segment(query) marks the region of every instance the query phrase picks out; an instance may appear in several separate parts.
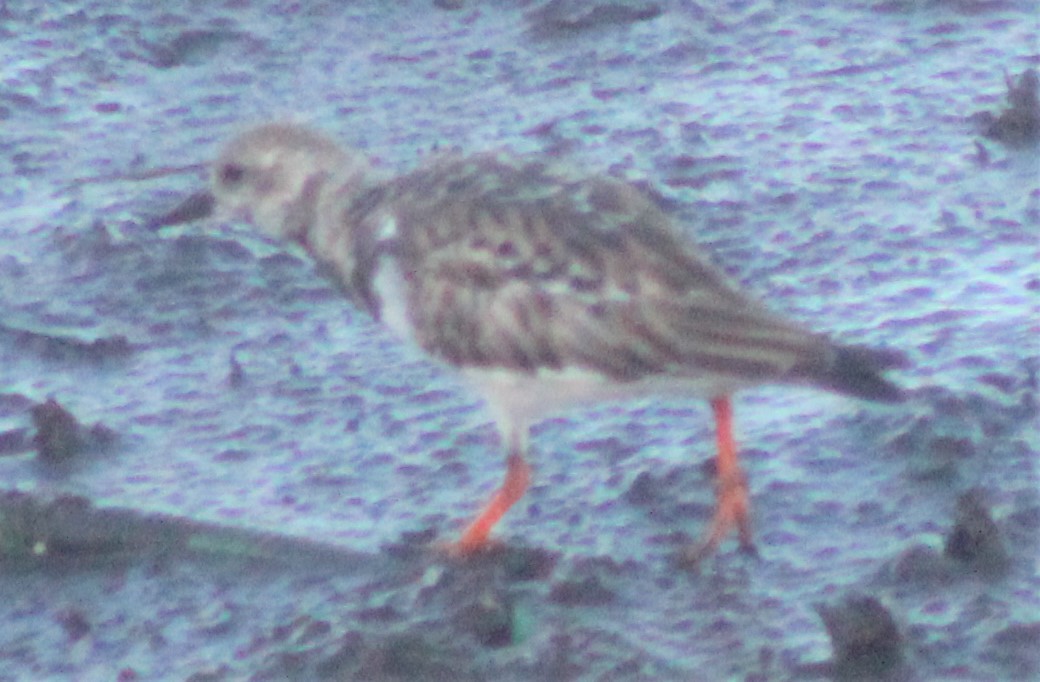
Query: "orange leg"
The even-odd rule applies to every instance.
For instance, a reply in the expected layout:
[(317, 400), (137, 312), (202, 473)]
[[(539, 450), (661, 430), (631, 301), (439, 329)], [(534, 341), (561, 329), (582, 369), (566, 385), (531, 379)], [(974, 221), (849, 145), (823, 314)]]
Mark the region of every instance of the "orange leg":
[(733, 528), (737, 529), (741, 546), (745, 550), (754, 552), (749, 514), (749, 503), (746, 479), (739, 465), (736, 447), (732, 431), (732, 406), (729, 397), (715, 397), (711, 402), (716, 422), (718, 451), (716, 462), (716, 508), (709, 527), (702, 541), (684, 553), (684, 560), (695, 564), (715, 551), (720, 543)]
[(529, 484), (531, 469), (525, 460), (520, 449), (514, 449), (507, 458), (507, 473), (502, 485), (477, 517), (466, 529), (459, 540), (448, 548), (450, 553), (463, 556), (470, 555), (487, 547), (489, 542), (488, 536), (494, 526), (515, 502), (521, 498)]

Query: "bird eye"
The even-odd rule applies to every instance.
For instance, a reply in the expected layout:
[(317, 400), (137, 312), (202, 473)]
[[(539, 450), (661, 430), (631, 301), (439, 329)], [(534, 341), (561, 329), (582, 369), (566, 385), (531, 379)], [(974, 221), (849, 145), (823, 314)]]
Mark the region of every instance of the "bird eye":
[(242, 181), (245, 174), (244, 168), (235, 164), (226, 164), (219, 170), (219, 178), (222, 184), (227, 185), (235, 185)]

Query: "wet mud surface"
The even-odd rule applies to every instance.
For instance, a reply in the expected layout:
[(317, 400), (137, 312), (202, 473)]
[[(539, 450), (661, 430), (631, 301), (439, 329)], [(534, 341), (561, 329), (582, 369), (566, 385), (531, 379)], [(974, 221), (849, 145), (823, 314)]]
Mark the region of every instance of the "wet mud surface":
[[(0, 680), (537, 680), (1034, 679), (1040, 676), (1040, 614), (1037, 373), (1040, 368), (1040, 185), (1030, 70), (1040, 66), (1035, 6), (1027, 2), (548, 2), (228, 2), (215, 3), (7, 2), (0, 10), (5, 69), (0, 95)], [(742, 555), (732, 541), (697, 573), (675, 567), (675, 554), (700, 533), (711, 514), (713, 435), (706, 403), (666, 400), (604, 406), (544, 421), (532, 430), (533, 487), (498, 529), (505, 546), (469, 563), (443, 557), (435, 543), (452, 539), (502, 477), (505, 465), (489, 418), (466, 387), (354, 311), (299, 253), (265, 242), (241, 224), (211, 219), (170, 226), (169, 212), (204, 185), (201, 168), (223, 140), (252, 123), (286, 116), (318, 126), (395, 170), (409, 169), (437, 151), (504, 148), (548, 155), (651, 186), (682, 229), (735, 278), (775, 309), (846, 341), (901, 348), (913, 362), (895, 377), (909, 392), (902, 406), (878, 406), (801, 389), (770, 387), (738, 395), (735, 426), (751, 488), (758, 558)]]

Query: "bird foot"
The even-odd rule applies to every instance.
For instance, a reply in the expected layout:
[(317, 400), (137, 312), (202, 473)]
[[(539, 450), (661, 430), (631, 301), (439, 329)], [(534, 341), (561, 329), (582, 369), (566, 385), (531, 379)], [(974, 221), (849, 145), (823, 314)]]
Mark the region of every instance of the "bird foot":
[(717, 500), (714, 515), (703, 539), (699, 543), (682, 549), (678, 558), (679, 565), (696, 569), (701, 561), (714, 553), (722, 541), (733, 529), (737, 529), (741, 550), (757, 558), (758, 554), (752, 539), (749, 511), (749, 503), (746, 479), (738, 469), (732, 475), (719, 480), (717, 488)]
[(440, 558), (452, 561), (460, 561), (470, 560), (499, 553), (507, 549), (507, 544), (497, 539), (485, 538), (478, 540), (468, 540), (465, 536), (455, 541), (439, 541), (432, 544), (432, 552)]

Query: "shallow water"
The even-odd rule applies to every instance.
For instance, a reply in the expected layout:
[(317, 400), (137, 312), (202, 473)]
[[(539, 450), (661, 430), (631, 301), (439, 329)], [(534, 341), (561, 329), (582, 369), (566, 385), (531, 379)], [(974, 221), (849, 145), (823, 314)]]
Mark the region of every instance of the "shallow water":
[[(1037, 66), (1038, 27), (1033, 3), (725, 3), (718, 9), (675, 0), (656, 18), (630, 22), (618, 11), (589, 27), (580, 8), (556, 17), (529, 13), (537, 3), (468, 3), (454, 12), (426, 3), (192, 3), (159, 9), (146, 2), (8, 3), (2, 21), (0, 236), (0, 434), (12, 434), (0, 460), (0, 480), (41, 503), (70, 494), (139, 519), (142, 538), (155, 533), (150, 517), (213, 542), (119, 552), (94, 548), (86, 565), (47, 555), (17, 556), (0, 580), (0, 679), (180, 679), (211, 672), (215, 679), (798, 679), (832, 650), (815, 605), (863, 592), (883, 601), (904, 635), (906, 679), (1022, 679), (1040, 674), (1032, 633), (1039, 613), (1036, 372), (1040, 362), (1040, 175), (1036, 148), (1011, 150), (980, 136), (967, 117), (1005, 106), (1004, 75)], [(500, 480), (504, 466), (490, 423), (472, 393), (353, 310), (298, 255), (257, 239), (242, 225), (209, 221), (152, 232), (145, 225), (204, 183), (197, 172), (135, 180), (145, 170), (205, 162), (228, 135), (273, 116), (311, 122), (396, 170), (412, 168), (436, 149), (508, 149), (551, 154), (587, 169), (647, 181), (662, 194), (680, 226), (736, 278), (775, 309), (844, 340), (906, 349), (914, 366), (898, 375), (911, 399), (895, 409), (798, 389), (765, 387), (737, 398), (737, 429), (750, 482), (761, 561), (741, 557), (730, 543), (698, 576), (675, 570), (670, 557), (705, 525), (714, 493), (702, 463), (714, 453), (709, 413), (703, 404), (651, 401), (562, 415), (533, 429), (534, 486), (498, 531), (511, 544), (548, 550), (556, 561), (532, 579), (493, 562), (489, 568), (446, 565), (408, 550), (407, 532), (450, 538)], [(1009, 572), (997, 579), (962, 570), (938, 584), (892, 575), (892, 562), (918, 543), (941, 551), (962, 491), (982, 488), (1011, 556)], [(28, 450), (31, 405), (53, 397), (84, 424), (104, 423), (118, 442), (54, 468)], [(257, 557), (227, 539), (228, 531), (248, 547), (271, 532), (289, 542)], [(508, 645), (480, 633), (493, 614), (505, 614)], [(121, 339), (120, 352), (90, 352), (91, 342)], [(629, 493), (640, 474), (648, 487), (636, 502)], [(577, 582), (577, 602), (557, 597)]]

